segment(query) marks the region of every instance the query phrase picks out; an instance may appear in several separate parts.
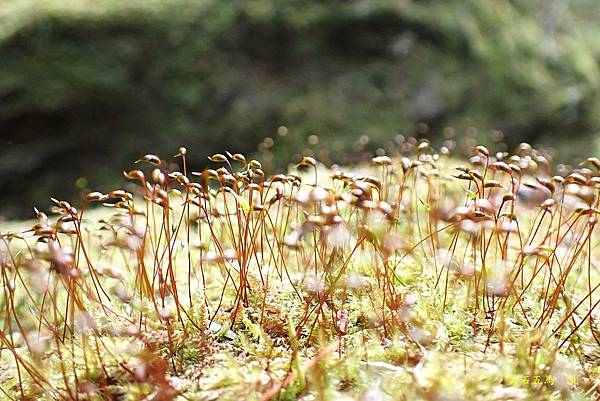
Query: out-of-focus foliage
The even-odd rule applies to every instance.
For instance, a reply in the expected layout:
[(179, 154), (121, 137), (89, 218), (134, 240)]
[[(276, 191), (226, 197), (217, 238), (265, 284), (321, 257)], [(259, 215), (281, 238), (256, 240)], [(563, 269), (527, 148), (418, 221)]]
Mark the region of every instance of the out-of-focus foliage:
[[(320, 142), (311, 148), (327, 148), (331, 160), (343, 160), (361, 135), (369, 136), (369, 145), (383, 145), (399, 134), (413, 134), (417, 122), (427, 122), (432, 135), (440, 134), (445, 126), (454, 126), (458, 132), (475, 125), (484, 133), (493, 128), (503, 130), (511, 143), (550, 137), (555, 146), (578, 137), (581, 141), (570, 148), (572, 154), (589, 145), (586, 139), (599, 130), (598, 95), (600, 87), (598, 29), (599, 6), (592, 1), (547, 0), (543, 1), (505, 0), (335, 1), (252, 0), (236, 1), (148, 0), (128, 1), (102, 0), (0, 0), (0, 137), (2, 141), (0, 164), (0, 214), (11, 215), (15, 199), (45, 205), (48, 195), (68, 196), (74, 192), (76, 178), (85, 177), (92, 188), (107, 188), (106, 170), (127, 166), (128, 161), (149, 150), (167, 153), (184, 144), (197, 155), (217, 149), (252, 150), (264, 137), (274, 137), (281, 161), (297, 156), (307, 147), (306, 136), (319, 133)], [(276, 134), (280, 124), (290, 129), (284, 138)]]

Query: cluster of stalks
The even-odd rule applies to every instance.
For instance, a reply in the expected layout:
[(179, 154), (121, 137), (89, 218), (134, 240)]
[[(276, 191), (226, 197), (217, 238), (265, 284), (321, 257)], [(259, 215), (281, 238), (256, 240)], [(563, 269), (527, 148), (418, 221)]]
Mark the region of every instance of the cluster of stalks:
[[(522, 332), (533, 338), (528, 351), (533, 357), (541, 345), (550, 345), (554, 352), (581, 353), (580, 338), (591, 338), (600, 346), (597, 308), (600, 298), (598, 269), (594, 256), (600, 197), (600, 160), (591, 158), (573, 171), (552, 176), (549, 159), (526, 143), (518, 147), (513, 155), (491, 152), (481, 145), (473, 149), (473, 156), (465, 166), (424, 142), (413, 146), (410, 154), (373, 157), (372, 164), (351, 172), (326, 170), (312, 157), (303, 157), (294, 173), (267, 176), (259, 162), (238, 154), (215, 154), (209, 158), (214, 167), (200, 172), (188, 172), (185, 147), (178, 150), (179, 170), (152, 154), (138, 160), (139, 169), (125, 172), (127, 190), (88, 194), (79, 208), (55, 198), (51, 218), (35, 208), (37, 222), (29, 231), (0, 233), (1, 292), (0, 305), (0, 355), (7, 379), (0, 381), (0, 393), (8, 399), (32, 400), (43, 395), (57, 400), (122, 399), (122, 383), (138, 383), (143, 399), (172, 400), (181, 393), (172, 378), (186, 374), (183, 347), (207, 347), (212, 337), (231, 342), (244, 327), (253, 327), (263, 336), (278, 340), (290, 351), (289, 369), (283, 377), (273, 378), (263, 392), (263, 399), (274, 398), (293, 383), (305, 384), (298, 356), (310, 346), (317, 350), (306, 366), (314, 366), (333, 348), (342, 360), (348, 349), (346, 338), (358, 331), (375, 331), (382, 341), (400, 336), (418, 347), (411, 363), (419, 364), (431, 342), (424, 329), (426, 322), (410, 313), (420, 302), (440, 312), (463, 310), (474, 335), (483, 334), (487, 339), (481, 352), (509, 353), (506, 336), (510, 322), (519, 322)], [(419, 279), (433, 282), (430, 293), (417, 294)], [(96, 203), (113, 210), (100, 219), (88, 218), (98, 214)], [(404, 272), (417, 268), (419, 275), (409, 283)], [(287, 304), (278, 303), (285, 288), (288, 292)], [(123, 354), (118, 341), (124, 341), (130, 352)], [(269, 372), (270, 355), (264, 357), (265, 371)]]

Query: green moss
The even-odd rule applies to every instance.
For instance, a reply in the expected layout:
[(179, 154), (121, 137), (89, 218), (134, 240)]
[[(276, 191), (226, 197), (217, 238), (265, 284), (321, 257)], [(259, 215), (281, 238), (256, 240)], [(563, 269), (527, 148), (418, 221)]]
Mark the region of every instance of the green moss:
[[(279, 160), (293, 160), (303, 153), (327, 149), (325, 161), (348, 162), (355, 149), (373, 150), (381, 146), (392, 147), (395, 134), (412, 134), (418, 121), (428, 122), (434, 137), (450, 124), (460, 132), (472, 125), (480, 127), (480, 140), (487, 140), (488, 129), (504, 129), (509, 143), (550, 139), (566, 158), (588, 148), (585, 141), (600, 130), (597, 108), (600, 80), (597, 62), (596, 24), (585, 16), (598, 14), (597, 4), (569, 2), (558, 21), (547, 1), (521, 2), (463, 0), (416, 2), (377, 1), (366, 7), (360, 2), (300, 2), (267, 0), (247, 2), (197, 1), (184, 0), (152, 1), (17, 0), (4, 4), (0, 22), (0, 53), (2, 60), (0, 127), (11, 148), (0, 162), (0, 177), (12, 190), (1, 196), (2, 214), (25, 213), (15, 206), (22, 196), (44, 208), (49, 194), (61, 197), (84, 191), (75, 184), (83, 178), (102, 191), (115, 185), (111, 168), (124, 169), (141, 148), (164, 155), (182, 143), (195, 150), (189, 161), (191, 166), (204, 165), (206, 154), (218, 150), (253, 151), (264, 137), (274, 137)], [(310, 134), (317, 134), (320, 142), (312, 146), (305, 141)], [(275, 132), (283, 124), (290, 133), (282, 138)], [(367, 146), (357, 143), (361, 134), (369, 137)]]

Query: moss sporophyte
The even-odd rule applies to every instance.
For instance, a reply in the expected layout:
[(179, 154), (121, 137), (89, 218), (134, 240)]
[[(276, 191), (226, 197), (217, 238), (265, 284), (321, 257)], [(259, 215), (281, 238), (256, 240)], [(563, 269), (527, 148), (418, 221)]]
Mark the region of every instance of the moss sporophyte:
[(187, 163), (188, 149), (180, 148), (171, 163), (151, 154), (140, 157), (134, 170), (124, 172), (125, 186), (110, 192), (90, 192), (77, 204), (55, 199), (48, 213), (35, 209), (36, 221), (27, 227), (3, 231), (0, 237), (1, 290), (0, 295), (0, 390), (4, 399), (127, 400), (352, 399), (593, 399), (598, 397), (600, 275), (597, 266), (600, 160), (592, 158), (570, 170), (553, 171), (550, 156), (526, 143), (510, 154), (476, 146), (467, 161), (454, 156), (448, 143), (438, 153), (431, 144), (410, 139), (400, 143), (396, 154), (374, 156), (371, 163), (330, 170), (309, 154), (289, 171), (270, 175), (261, 162), (241, 154), (226, 152), (212, 155), (209, 168), (194, 172)]

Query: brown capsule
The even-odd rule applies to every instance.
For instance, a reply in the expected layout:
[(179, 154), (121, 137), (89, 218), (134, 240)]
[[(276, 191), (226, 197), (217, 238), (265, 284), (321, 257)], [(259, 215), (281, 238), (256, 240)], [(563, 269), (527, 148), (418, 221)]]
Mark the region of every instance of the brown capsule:
[(85, 200), (86, 202), (101, 201), (105, 200), (107, 197), (107, 196), (99, 192), (90, 192), (85, 196)]
[(566, 177), (566, 181), (576, 183), (582, 185), (586, 185), (589, 183), (588, 182), (587, 178), (582, 175), (578, 173), (572, 173)]
[(542, 209), (546, 209), (547, 210), (553, 207), (556, 203), (557, 202), (553, 199), (548, 199), (544, 201), (540, 206)]
[(517, 155), (511, 155), (508, 159), (509, 162), (512, 163), (519, 163), (521, 161), (521, 157)]
[(480, 145), (475, 147), (475, 151), (485, 156), (485, 157), (489, 157), (490, 154), (488, 149), (484, 146)]
[(258, 169), (262, 169), (262, 164), (258, 161), (253, 159), (248, 163), (249, 167), (256, 170)]
[(363, 178), (363, 181), (373, 185), (379, 189), (381, 188), (381, 182), (378, 178), (371, 176), (367, 176)]
[(220, 179), (225, 183), (234, 186), (237, 184), (237, 180), (236, 179), (233, 175), (229, 174), (225, 174), (220, 177)]
[(340, 224), (344, 222), (344, 221), (342, 217), (338, 215), (335, 215), (331, 217), (331, 223), (335, 225), (336, 224)]
[(472, 212), (472, 216), (475, 218), (480, 219), (487, 217), (487, 216), (483, 211), (479, 210), (476, 210)]
[(337, 214), (337, 210), (333, 207), (323, 202), (320, 205), (320, 214), (327, 216), (328, 216), (328, 222), (332, 221), (331, 220), (331, 216), (333, 216)]
[(161, 164), (161, 161), (159, 157), (155, 155), (149, 154), (147, 154), (142, 157), (143, 158), (138, 159), (135, 163), (139, 163), (140, 162), (145, 161), (158, 166), (159, 165)]
[(279, 174), (272, 176), (270, 179), (271, 182), (287, 182), (287, 176), (283, 174)]
[(48, 226), (39, 224), (36, 224), (33, 228), (35, 235), (40, 236), (51, 236), (55, 234), (56, 230)]
[(144, 175), (142, 171), (138, 170), (131, 170), (131, 171), (123, 173), (125, 177), (129, 179), (140, 180), (140, 181), (144, 179)]
[(469, 170), (468, 174), (480, 180), (483, 180), (483, 176), (482, 173), (477, 170), (472, 169), (474, 170)]
[(288, 179), (291, 180), (299, 182), (303, 181), (302, 180), (300, 176), (296, 174), (292, 173), (288, 174)]
[(547, 158), (543, 156), (539, 155), (537, 155), (536, 158), (537, 163), (543, 166), (545, 167), (543, 168), (548, 168), (549, 164), (549, 162)]
[(528, 207), (533, 208), (538, 206), (547, 199), (551, 197), (551, 193), (549, 189), (541, 185), (534, 181), (529, 182), (523, 182), (519, 187), (517, 191), (517, 195), (520, 203), (524, 204)]
[(188, 177), (182, 174), (177, 177), (177, 181), (182, 185), (186, 186), (187, 187), (190, 183), (190, 181)]
[(496, 208), (494, 206), (488, 199), (483, 198), (479, 198), (474, 201), (474, 203), (476, 208), (484, 211), (490, 213), (495, 213)]
[(359, 202), (359, 207), (363, 209), (373, 210), (374, 209), (378, 206), (376, 202), (369, 200), (363, 200)]
[(517, 149), (517, 153), (526, 152), (530, 151), (533, 149), (531, 145), (527, 143), (522, 143), (518, 145)]
[(166, 203), (164, 199), (162, 198), (155, 198), (151, 199), (147, 198), (146, 199), (157, 205), (161, 207), (166, 207)]
[(489, 180), (484, 183), (484, 188), (505, 188), (501, 183), (495, 180)]
[(494, 162), (491, 166), (492, 169), (498, 170), (504, 172), (508, 174), (512, 174), (512, 171), (508, 164), (498, 161), (499, 162)]
[(160, 166), (162, 162), (161, 161), (159, 157), (155, 155), (151, 155), (149, 154), (143, 156), (139, 159), (135, 161), (136, 163), (145, 162), (156, 165), (156, 166)]
[(181, 156), (185, 156), (187, 152), (187, 149), (184, 147), (180, 147), (178, 150), (178, 154)]
[(512, 221), (505, 221), (495, 227), (498, 232), (511, 233), (517, 233), (518, 231), (518, 226), (514, 220), (510, 220)]
[(208, 158), (210, 161), (220, 163), (227, 162), (228, 160), (226, 156), (218, 153), (208, 157)]
[(120, 201), (113, 204), (112, 203), (112, 207), (120, 209), (127, 209), (127, 210), (131, 209), (132, 206), (126, 202)]
[(534, 171), (538, 169), (538, 164), (533, 160), (527, 160), (523, 162), (522, 167), (522, 168), (532, 170)]
[(465, 180), (473, 181), (474, 179), (473, 177), (466, 173), (464, 173), (457, 175), (453, 176), (453, 177), (458, 179)]
[(166, 184), (166, 178), (163, 172), (159, 169), (154, 169), (151, 174), (152, 180), (154, 183), (163, 186)]
[(470, 164), (475, 165), (480, 165), (482, 166), (486, 164), (486, 159), (484, 156), (478, 155), (474, 155), (476, 156), (472, 156), (469, 160)]
[(372, 159), (372, 163), (375, 164), (383, 166), (388, 166), (392, 164), (392, 161), (390, 157), (386, 156), (379, 156)]
[(245, 174), (243, 173), (237, 172), (233, 174), (236, 179), (237, 180), (241, 183), (247, 183), (245, 184), (251, 183), (251, 179)]
[(308, 156), (304, 156), (298, 164), (298, 167), (312, 166), (313, 167), (317, 165), (316, 160), (312, 157)]
[(123, 190), (116, 190), (109, 192), (108, 197), (111, 198), (120, 198), (128, 200), (132, 200), (133, 198), (132, 194)]
[(510, 169), (515, 173), (520, 176), (522, 173), (521, 168), (517, 165), (510, 163), (512, 164), (509, 164)]
[(60, 201), (59, 200), (58, 205), (65, 210), (67, 210), (71, 209), (71, 206), (69, 202), (65, 201)]
[(307, 222), (316, 226), (321, 227), (325, 225), (326, 221), (324, 217), (325, 216), (317, 215), (309, 215), (307, 218)]
[(427, 142), (422, 142), (418, 145), (417, 149), (417, 153), (421, 153), (425, 151), (430, 148), (430, 144)]
[(155, 195), (157, 198), (165, 200), (168, 199), (168, 195), (166, 191), (162, 189), (158, 189), (155, 191)]
[(207, 177), (211, 177), (215, 178), (219, 176), (219, 174), (216, 170), (212, 169), (207, 169), (200, 175), (203, 175)]
[(366, 195), (370, 197), (371, 196), (372, 188), (367, 182), (363, 181), (356, 181), (351, 184), (352, 188), (360, 191), (361, 193)]
[(565, 194), (569, 194), (578, 198), (585, 202), (586, 204), (591, 205), (594, 201), (595, 197), (594, 192), (591, 186), (586, 185), (582, 185), (574, 183), (566, 185), (564, 190)]
[(502, 201), (502, 202), (506, 203), (507, 202), (511, 202), (515, 200), (515, 195), (512, 193), (507, 193), (503, 196)]
[(447, 219), (450, 221), (462, 220), (472, 213), (472, 209), (469, 207), (463, 206), (459, 206), (449, 211), (447, 215)]
[(598, 170), (600, 170), (600, 159), (599, 159), (595, 157), (591, 157), (580, 164), (582, 165), (586, 164), (590, 164), (592, 165)]
[(378, 204), (378, 209), (386, 215), (390, 215), (393, 213), (393, 209), (390, 204), (384, 201), (380, 201)]
[(243, 163), (246, 164), (246, 160), (245, 156), (239, 153), (236, 153), (232, 155), (231, 156), (232, 159)]
[(35, 207), (33, 207), (35, 215), (36, 213), (36, 218), (41, 222), (45, 224), (49, 223), (48, 222), (48, 218), (46, 214), (40, 211)]
[(352, 189), (350, 193), (352, 195), (360, 199), (366, 196), (364, 192), (360, 189)]
[(310, 191), (309, 195), (309, 199), (313, 202), (321, 202), (327, 200), (330, 196), (330, 194), (328, 190), (320, 186), (316, 186)]
[(178, 180), (180, 176), (183, 176), (183, 174), (177, 171), (175, 172), (173, 172), (165, 174), (163, 173), (167, 182), (176, 181), (180, 181)]
[(536, 179), (539, 183), (545, 187), (552, 193), (554, 193), (555, 189), (555, 184), (550, 180), (545, 178), (537, 177)]
[(207, 194), (205, 193), (203, 188), (193, 187), (191, 187), (191, 192), (197, 197), (204, 199), (208, 199)]
[(348, 174), (338, 169), (332, 177), (332, 179), (337, 180), (345, 181), (345, 182), (350, 180), (353, 178), (352, 174)]
[(218, 176), (222, 176), (227, 175), (229, 174), (229, 170), (228, 170), (224, 167), (222, 167), (218, 169), (217, 168), (216, 172)]
[(345, 193), (337, 194), (336, 197), (336, 201), (341, 201), (349, 204), (352, 202), (352, 198), (350, 194), (343, 192)]
[(598, 209), (588, 206), (586, 207), (579, 207), (575, 209), (575, 212), (579, 214), (587, 214), (592, 215), (590, 214), (598, 213)]

